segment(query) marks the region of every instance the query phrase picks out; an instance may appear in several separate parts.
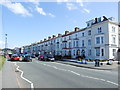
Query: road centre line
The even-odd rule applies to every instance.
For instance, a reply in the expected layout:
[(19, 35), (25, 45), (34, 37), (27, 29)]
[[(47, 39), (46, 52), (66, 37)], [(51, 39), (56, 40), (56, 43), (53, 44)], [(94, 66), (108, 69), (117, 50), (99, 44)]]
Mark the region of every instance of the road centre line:
[(107, 80), (107, 82), (113, 84), (117, 86), (120, 86), (118, 84)]
[(41, 63), (37, 62), (39, 64), (41, 64), (45, 66), (51, 67), (55, 69), (63, 71), (70, 72), (78, 76), (85, 77), (83, 78), (88, 78), (101, 81), (105, 82), (118, 86), (118, 84), (111, 81), (99, 78), (89, 76), (83, 75), (80, 74), (71, 70), (62, 69), (58, 68), (55, 66), (53, 66)]
[(20, 67), (15, 63), (14, 65), (18, 67), (15, 69), (21, 72), (21, 75), (20, 75), (22, 79), (23, 79), (29, 83), (31, 84), (31, 89), (34, 90), (34, 86), (32, 82), (24, 77), (23, 76), (24, 72), (18, 68)]
[[(65, 66), (68, 66), (76, 68), (84, 69), (88, 70), (93, 71), (93, 70), (93, 69), (86, 68), (73, 66), (60, 63), (54, 62), (52, 63), (54, 63)], [(95, 70), (95, 68), (94, 71), (98, 71), (96, 72), (101, 71), (102, 72), (103, 71), (112, 73), (110, 72), (112, 71), (102, 70)]]

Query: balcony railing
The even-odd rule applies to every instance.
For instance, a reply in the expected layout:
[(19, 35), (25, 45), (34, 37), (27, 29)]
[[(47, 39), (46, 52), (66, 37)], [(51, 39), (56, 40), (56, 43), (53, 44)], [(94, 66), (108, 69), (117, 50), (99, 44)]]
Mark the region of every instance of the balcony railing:
[(64, 43), (65, 43), (68, 41), (66, 40), (61, 41)]
[(73, 40), (80, 40), (78, 38), (74, 38)]
[(61, 49), (73, 49), (69, 47), (70, 48), (65, 47)]

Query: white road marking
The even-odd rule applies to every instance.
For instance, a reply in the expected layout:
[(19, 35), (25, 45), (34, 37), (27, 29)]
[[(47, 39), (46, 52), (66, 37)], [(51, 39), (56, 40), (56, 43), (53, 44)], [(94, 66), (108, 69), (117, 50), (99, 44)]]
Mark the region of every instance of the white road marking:
[(114, 85), (119, 86), (118, 84), (110, 81), (106, 81), (109, 83), (114, 84)]
[[(53, 63), (65, 66), (68, 66), (76, 68), (84, 69), (88, 70), (93, 71), (93, 69), (86, 68), (80, 67), (72, 66), (68, 64), (67, 65), (65, 64), (54, 62)], [(94, 71), (100, 72), (98, 71), (104, 72), (102, 71), (106, 72), (110, 72), (111, 74), (111, 71), (105, 70), (96, 70), (94, 69)]]
[[(22, 88), (19, 81), (17, 77), (17, 74), (14, 72), (14, 73), (16, 77), (16, 78), (19, 88)], [(12, 68), (14, 70), (12, 71), (16, 70)], [(13, 65), (13, 64), (12, 63), (12, 65)]]
[(31, 89), (34, 89), (34, 86), (32, 82), (24, 77), (23, 76), (24, 72), (18, 68), (20, 67), (15, 63), (15, 66), (17, 66), (16, 70), (17, 70), (21, 72), (21, 78), (25, 80), (26, 81), (31, 84)]
[(80, 76), (80, 74), (70, 70), (67, 70), (70, 72), (79, 76)]
[[(101, 81), (105, 82), (118, 86), (118, 84), (111, 81), (99, 78), (89, 76), (83, 75), (80, 74), (71, 70), (68, 70), (55, 67), (57, 66), (53, 66), (46, 64), (36, 62), (39, 64), (43, 64), (42, 65), (54, 68), (58, 70), (67, 71), (65, 72), (70, 72), (78, 76), (85, 77), (83, 78), (88, 78)], [(66, 66), (71, 66), (69, 65), (65, 65)], [(64, 65), (64, 64), (62, 64), (60, 65)], [(73, 66), (71, 67), (76, 67), (74, 66)], [(54, 61), (54, 63), (55, 63), (55, 62)], [(58, 63), (57, 62), (57, 64), (58, 64)], [(60, 64), (60, 63), (59, 62), (59, 64)]]

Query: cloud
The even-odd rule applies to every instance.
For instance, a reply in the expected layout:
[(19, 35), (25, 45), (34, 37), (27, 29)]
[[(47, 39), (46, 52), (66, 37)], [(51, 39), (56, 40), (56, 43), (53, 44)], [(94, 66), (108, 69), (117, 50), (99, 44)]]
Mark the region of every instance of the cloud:
[(79, 4), (82, 8), (84, 5), (82, 0), (76, 0), (76, 3), (80, 3)]
[(26, 9), (25, 8), (21, 3), (13, 3), (9, 1), (10, 2), (4, 2), (0, 3), (1, 4), (6, 7), (11, 11), (16, 14), (19, 14), (23, 16), (32, 16), (32, 14)]
[(5, 42), (4, 41), (0, 41), (0, 48), (4, 48)]
[(53, 18), (56, 17), (56, 16), (51, 13), (48, 13), (49, 16)]
[(37, 6), (36, 7), (36, 11), (42, 15), (45, 16), (47, 15), (45, 11), (44, 13), (44, 10), (41, 8)]
[(40, 1), (41, 0), (25, 0), (26, 2), (30, 2), (38, 6)]
[(74, 10), (78, 9), (76, 5), (75, 7), (75, 4), (71, 3), (66, 3), (66, 8), (67, 6), (68, 10)]
[(58, 3), (64, 2), (68, 2), (70, 0), (57, 0)]
[(85, 8), (83, 10), (88, 13), (90, 13), (90, 10), (89, 10)]
[(40, 8), (39, 5), (36, 5), (36, 8), (35, 8), (38, 13), (44, 16), (49, 16), (53, 18), (56, 17), (56, 16), (51, 13), (47, 13), (42, 9), (44, 8)]
[(84, 13), (90, 13), (90, 10), (85, 8), (85, 5), (82, 3), (85, 1), (81, 0), (57, 0), (57, 2), (58, 4), (63, 2), (66, 3), (66, 8), (69, 10), (78, 10), (79, 8), (83, 9), (81, 11)]
[(4, 42), (4, 41), (0, 41), (0, 45), (5, 43)]
[(82, 10), (82, 12), (86, 13), (90, 13), (90, 10), (84, 7), (85, 6), (81, 0), (76, 0), (76, 2), (72, 3), (74, 2), (69, 3), (71, 2), (66, 3), (66, 6), (68, 10), (78, 10), (80, 7)]

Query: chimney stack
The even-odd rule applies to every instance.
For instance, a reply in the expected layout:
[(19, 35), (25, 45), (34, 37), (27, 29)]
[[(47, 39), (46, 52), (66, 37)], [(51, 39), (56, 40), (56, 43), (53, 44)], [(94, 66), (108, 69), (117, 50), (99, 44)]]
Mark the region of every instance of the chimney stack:
[(79, 29), (78, 27), (75, 27), (75, 32), (80, 30)]
[(58, 38), (59, 37), (63, 34), (58, 34)]
[(42, 40), (39, 41), (42, 42)]
[(69, 31), (65, 31), (65, 35), (69, 34)]
[(107, 17), (103, 16), (103, 21), (104, 21), (108, 20)]
[(46, 41), (46, 38), (44, 38), (44, 41)]
[(95, 23), (99, 22), (98, 21), (98, 18), (95, 18)]
[(53, 35), (53, 39), (54, 38), (57, 36)]
[(48, 39), (49, 40), (52, 38), (49, 36)]

